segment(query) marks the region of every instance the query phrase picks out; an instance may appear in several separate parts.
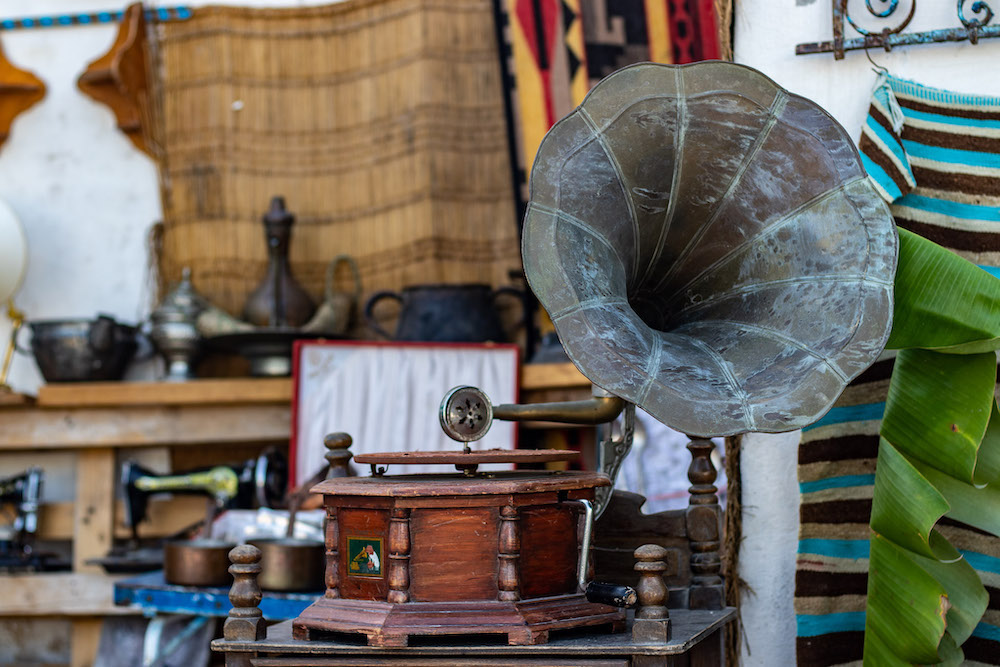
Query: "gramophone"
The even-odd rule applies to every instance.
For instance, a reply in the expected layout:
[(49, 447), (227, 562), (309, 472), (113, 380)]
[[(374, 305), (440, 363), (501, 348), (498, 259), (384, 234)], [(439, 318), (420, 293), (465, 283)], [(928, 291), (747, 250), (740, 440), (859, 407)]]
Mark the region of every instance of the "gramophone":
[[(332, 632), (360, 632), (376, 645), (405, 645), (410, 635), (500, 633), (512, 644), (545, 642), (550, 630), (603, 624), (621, 628), (622, 610), (586, 599), (590, 526), (605, 505), (617, 470), (629, 449), (636, 405), (703, 445), (707, 437), (794, 430), (814, 422), (828, 410), (848, 382), (875, 361), (889, 335), (897, 239), (890, 212), (870, 184), (849, 136), (826, 112), (750, 68), (720, 61), (681, 66), (642, 64), (620, 70), (598, 84), (579, 107), (551, 129), (540, 146), (531, 175), (531, 196), (522, 232), (522, 256), (528, 283), (550, 316), (571, 361), (595, 385), (592, 399), (563, 403), (495, 406), (475, 387), (456, 387), (444, 398), (439, 417), (445, 432), (466, 445), (463, 451), (371, 454), (354, 458), (372, 466), (372, 477), (322, 481), (313, 491), (323, 494), (328, 517), (326, 593), (293, 623), (293, 635), (304, 640)], [(478, 473), (477, 465), (490, 461), (522, 462), (556, 455), (551, 452), (475, 452), (468, 443), (482, 436), (495, 418), (601, 424), (623, 415), (621, 434), (602, 438), (598, 472), (544, 472)], [(692, 555), (692, 576), (719, 599), (718, 560), (708, 551)], [(385, 468), (416, 460), (456, 465), (458, 474), (388, 476)], [(719, 544), (718, 510), (707, 506), (703, 544)]]

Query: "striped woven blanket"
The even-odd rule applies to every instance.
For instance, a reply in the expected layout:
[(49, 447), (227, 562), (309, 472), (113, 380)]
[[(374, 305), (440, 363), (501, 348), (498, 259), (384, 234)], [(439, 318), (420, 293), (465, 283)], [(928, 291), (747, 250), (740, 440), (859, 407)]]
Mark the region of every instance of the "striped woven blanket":
[[(1000, 99), (949, 92), (884, 75), (876, 87), (860, 143), (862, 159), (874, 184), (890, 205), (898, 225), (943, 245), (1000, 277), (1000, 142)], [(893, 361), (889, 357), (875, 364), (847, 388), (839, 402), (825, 417), (804, 432), (799, 449), (798, 472), (801, 492), (799, 549), (796, 574), (797, 656), (799, 665), (843, 665), (862, 660), (869, 544), (869, 521), (880, 422)], [(968, 664), (1000, 664), (1000, 538), (945, 518), (937, 526), (978, 571), (989, 593), (989, 609), (963, 648)]]

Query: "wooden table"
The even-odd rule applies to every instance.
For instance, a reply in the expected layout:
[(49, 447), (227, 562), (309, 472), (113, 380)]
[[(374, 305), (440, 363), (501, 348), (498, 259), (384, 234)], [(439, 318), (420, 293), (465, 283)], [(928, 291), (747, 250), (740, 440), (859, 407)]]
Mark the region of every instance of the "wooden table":
[(663, 644), (636, 644), (629, 631), (614, 634), (591, 631), (571, 631), (560, 636), (554, 632), (549, 642), (537, 645), (515, 646), (495, 643), (429, 644), (399, 648), (376, 647), (332, 641), (305, 641), (292, 639), (290, 621), (269, 627), (267, 639), (255, 641), (216, 640), (212, 644), (212, 650), (226, 653), (227, 666), (243, 665), (257, 667), (483, 667), (487, 665), (554, 667), (714, 667), (723, 664), (722, 638), (725, 625), (735, 619), (736, 609), (727, 608), (719, 611), (697, 610), (671, 610), (672, 638)]

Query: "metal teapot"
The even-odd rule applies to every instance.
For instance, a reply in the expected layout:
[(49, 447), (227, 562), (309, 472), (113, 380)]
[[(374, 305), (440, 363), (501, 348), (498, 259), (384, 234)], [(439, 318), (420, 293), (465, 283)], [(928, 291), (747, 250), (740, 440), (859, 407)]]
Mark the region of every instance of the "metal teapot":
[[(373, 294), (366, 303), (364, 313), (369, 327), (384, 337), (400, 341), (450, 342), (465, 342), (506, 341), (507, 337), (494, 304), (495, 298), (506, 293), (523, 300), (523, 292), (513, 287), (504, 287), (494, 290), (487, 284), (429, 284), (405, 287), (401, 293), (385, 290)], [(380, 326), (374, 315), (374, 308), (378, 301), (388, 298), (393, 299), (401, 304), (395, 335), (391, 335)]]
[(166, 381), (183, 381), (195, 377), (193, 366), (201, 350), (201, 335), (198, 330), (197, 323), (199, 317), (208, 305), (207, 301), (194, 290), (191, 280), (190, 268), (184, 267), (182, 274), (182, 279), (151, 314), (149, 335), (157, 349), (163, 357), (166, 365)]

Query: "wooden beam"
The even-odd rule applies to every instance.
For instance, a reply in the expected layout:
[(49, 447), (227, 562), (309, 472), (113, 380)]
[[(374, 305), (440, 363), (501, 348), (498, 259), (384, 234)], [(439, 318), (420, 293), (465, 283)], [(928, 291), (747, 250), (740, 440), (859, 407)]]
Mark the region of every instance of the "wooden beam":
[(9, 391), (0, 387), (0, 408), (9, 407), (21, 407), (33, 405), (35, 402), (35, 398), (25, 394)]
[(88, 559), (105, 556), (111, 548), (114, 526), (115, 452), (110, 447), (81, 450), (77, 455), (76, 478), (76, 501), (74, 509), (73, 572), (100, 572), (100, 566), (85, 564)]
[(3, 593), (0, 597), (0, 617), (47, 617), (133, 615), (140, 614), (141, 608), (130, 606), (118, 606), (113, 603), (113, 582), (123, 578), (103, 574), (81, 573), (33, 573), (4, 575), (2, 579)]
[(103, 618), (74, 618), (72, 622), (71, 637), (71, 667), (93, 667), (96, 661), (103, 622)]
[(206, 405), (195, 407), (141, 407), (125, 408), (0, 410), (0, 450), (25, 450), (91, 447), (131, 447), (225, 443), (265, 444), (287, 440), (290, 434), (291, 411), (288, 405)]
[[(188, 495), (177, 495), (170, 497), (162, 497), (150, 498), (147, 510), (147, 520), (139, 525), (139, 538), (152, 538), (170, 536), (204, 518), (206, 511), (206, 500), (204, 496)], [(74, 537), (75, 502), (45, 503), (40, 506), (39, 517), (38, 540), (68, 540)], [(131, 537), (131, 531), (124, 523), (124, 503), (120, 500), (115, 502), (114, 538), (119, 539), (127, 539)]]
[(579, 372), (572, 363), (558, 363), (556, 364), (524, 364), (521, 368), (521, 379), (520, 386), (523, 391), (533, 391), (547, 389), (567, 389), (584, 387), (588, 388), (592, 385), (589, 380)]
[(218, 379), (198, 379), (182, 382), (106, 382), (84, 383), (52, 383), (43, 385), (39, 390), (38, 405), (42, 407), (56, 407), (73, 408), (78, 407), (204, 405), (245, 404), (290, 404), (292, 393), (292, 380), (288, 378), (222, 378)]

